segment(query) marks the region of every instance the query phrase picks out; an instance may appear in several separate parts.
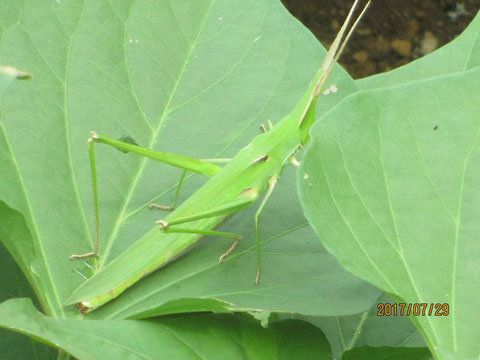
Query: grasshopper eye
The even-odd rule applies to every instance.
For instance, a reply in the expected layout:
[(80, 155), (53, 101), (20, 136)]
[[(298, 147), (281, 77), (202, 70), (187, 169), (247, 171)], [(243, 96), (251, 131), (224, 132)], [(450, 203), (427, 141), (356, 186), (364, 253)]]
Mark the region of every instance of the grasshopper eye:
[[(120, 141), (133, 145), (139, 146), (139, 145), (131, 136), (127, 135), (124, 135), (117, 139)], [(128, 153), (128, 151), (117, 149), (123, 153)]]

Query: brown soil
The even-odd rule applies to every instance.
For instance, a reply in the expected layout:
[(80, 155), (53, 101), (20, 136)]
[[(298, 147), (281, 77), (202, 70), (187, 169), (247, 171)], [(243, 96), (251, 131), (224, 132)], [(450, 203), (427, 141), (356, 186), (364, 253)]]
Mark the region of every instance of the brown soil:
[[(432, 51), (450, 41), (462, 32), (468, 25), (480, 8), (480, 2), (476, 0), (464, 0), (463, 2), (451, 0), (374, 0), (347, 47), (340, 61), (354, 78), (359, 78), (381, 72), (387, 71), (407, 63)], [(291, 13), (306, 25), (324, 45), (329, 45), (335, 36), (351, 6), (353, 0), (281, 0)]]

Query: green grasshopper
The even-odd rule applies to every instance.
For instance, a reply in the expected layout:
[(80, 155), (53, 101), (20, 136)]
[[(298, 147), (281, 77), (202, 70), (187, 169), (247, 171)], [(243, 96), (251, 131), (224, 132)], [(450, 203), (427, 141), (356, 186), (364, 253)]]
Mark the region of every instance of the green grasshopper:
[[(255, 215), (255, 223), (257, 254), (257, 270), (255, 282), (259, 282), (261, 262), (259, 223), (262, 212), (276, 185), (283, 168), (289, 163), (299, 164), (293, 155), (310, 141), (309, 131), (315, 120), (315, 110), (318, 98), (327, 79), (355, 28), (370, 3), (365, 6), (350, 30), (345, 33), (359, 0), (355, 0), (350, 12), (326, 55), (322, 65), (315, 75), (304, 94), (293, 110), (276, 125), (268, 121), (268, 129), (262, 126), (264, 132), (255, 137), (251, 143), (239, 151), (224, 167), (220, 167), (213, 161), (199, 160), (177, 155), (153, 151), (139, 146), (131, 142), (111, 139), (92, 132), (89, 141), (89, 151), (93, 185), (95, 221), (95, 239), (94, 250), (90, 253), (82, 255), (72, 255), (72, 258), (84, 258), (98, 255), (99, 234), (98, 227), (99, 212), (94, 149), (93, 144), (100, 143), (110, 145), (122, 151), (134, 153), (184, 169), (183, 173), (177, 187), (174, 204), (177, 198), (187, 171), (200, 173), (212, 178), (164, 219), (157, 221), (157, 225), (125, 251), (104, 267), (99, 269), (92, 277), (75, 290), (65, 304), (75, 304), (84, 313), (99, 307), (120, 295), (124, 291), (145, 276), (177, 258), (205, 236), (219, 236), (234, 239), (232, 246), (219, 258), (219, 262), (225, 259), (235, 248), (242, 237), (237, 234), (222, 232), (215, 230), (234, 214), (250, 206), (259, 199), (262, 193), (266, 192)], [(170, 207), (152, 206), (166, 209)]]

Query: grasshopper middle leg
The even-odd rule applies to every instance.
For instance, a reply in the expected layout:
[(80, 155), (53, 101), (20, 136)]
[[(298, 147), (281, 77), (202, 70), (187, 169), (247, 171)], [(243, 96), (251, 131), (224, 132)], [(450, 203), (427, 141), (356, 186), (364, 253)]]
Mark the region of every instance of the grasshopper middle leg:
[(221, 262), (231, 254), (243, 237), (241, 235), (227, 232), (223, 232), (212, 230), (201, 229), (181, 228), (174, 226), (180, 224), (211, 217), (231, 215), (232, 214), (242, 210), (249, 206), (258, 198), (259, 194), (254, 192), (249, 196), (242, 196), (230, 202), (222, 204), (209, 210), (186, 216), (180, 217), (167, 221), (163, 220), (159, 220), (156, 222), (164, 232), (188, 233), (201, 234), (208, 236), (216, 236), (235, 239), (233, 243), (227, 251), (219, 257), (219, 262)]

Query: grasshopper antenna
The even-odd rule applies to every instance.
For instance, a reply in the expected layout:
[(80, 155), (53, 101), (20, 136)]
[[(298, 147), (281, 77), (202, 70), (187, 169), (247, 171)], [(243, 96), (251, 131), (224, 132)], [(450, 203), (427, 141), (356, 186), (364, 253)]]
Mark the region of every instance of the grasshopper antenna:
[(318, 97), (325, 82), (333, 69), (333, 67), (342, 53), (347, 43), (361, 19), (370, 5), (371, 0), (369, 0), (357, 18), (344, 38), (343, 38), (347, 28), (350, 22), (359, 0), (355, 0), (353, 5), (349, 12), (349, 13), (326, 55), (321, 67), (324, 71), (314, 91), (313, 96)]

